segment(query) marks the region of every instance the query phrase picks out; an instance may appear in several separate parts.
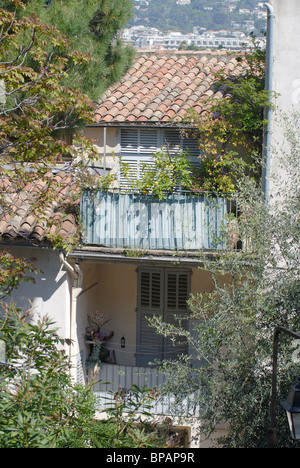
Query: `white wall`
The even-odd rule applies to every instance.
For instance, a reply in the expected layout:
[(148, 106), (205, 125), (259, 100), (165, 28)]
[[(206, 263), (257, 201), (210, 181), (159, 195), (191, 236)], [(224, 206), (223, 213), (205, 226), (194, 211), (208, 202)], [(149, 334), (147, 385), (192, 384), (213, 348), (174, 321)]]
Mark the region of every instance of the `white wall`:
[[(272, 136), (271, 176), (279, 173), (278, 164), (278, 157), (288, 151), (284, 134), (283, 114), (290, 116), (294, 110), (300, 112), (300, 9), (300, 4), (299, 0), (271, 0), (269, 3), (273, 6), (275, 17), (274, 50), (274, 61), (273, 90), (278, 94), (274, 101), (275, 103), (275, 109), (273, 113)], [(270, 181), (270, 191), (272, 194), (272, 178)], [(281, 173), (282, 181), (285, 175), (281, 168)]]
[[(92, 139), (94, 146), (95, 150), (99, 153), (99, 164), (106, 167), (106, 169), (116, 171), (118, 161), (117, 157), (118, 147), (118, 129), (113, 127), (103, 128), (105, 127), (86, 127), (84, 130), (84, 135), (88, 138)], [(106, 145), (103, 144), (106, 140)]]
[(15, 247), (9, 249), (14, 255), (29, 259), (34, 257), (37, 258), (36, 265), (41, 271), (38, 275), (30, 274), (35, 280), (35, 285), (31, 282), (22, 282), (17, 290), (13, 292), (12, 299), (16, 301), (17, 305), (27, 310), (30, 306), (31, 301), (34, 317), (43, 316), (47, 315), (55, 322), (59, 329), (58, 333), (62, 338), (70, 338), (70, 299), (69, 284), (67, 274), (62, 268), (59, 259), (59, 253), (50, 249)]
[(291, 110), (294, 105), (299, 109), (300, 101), (300, 29), (299, 25), (300, 17), (300, 5), (299, 0), (272, 0), (271, 3), (274, 9), (275, 17), (275, 26), (274, 49), (275, 54), (274, 67), (274, 75), (273, 80), (274, 90), (280, 94), (276, 100), (277, 111), (281, 109), (286, 112)]

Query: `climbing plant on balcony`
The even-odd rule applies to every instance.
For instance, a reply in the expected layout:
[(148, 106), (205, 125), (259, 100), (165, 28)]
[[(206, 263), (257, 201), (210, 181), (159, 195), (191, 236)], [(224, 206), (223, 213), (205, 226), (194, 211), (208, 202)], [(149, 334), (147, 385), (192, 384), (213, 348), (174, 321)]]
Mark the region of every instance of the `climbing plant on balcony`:
[[(258, 47), (254, 38), (253, 43), (253, 49), (239, 55), (236, 60), (243, 63), (241, 75), (229, 76), (221, 70), (215, 75), (214, 94), (212, 98), (208, 100), (203, 111), (199, 114), (191, 110), (182, 124), (187, 124), (189, 138), (193, 136), (198, 141), (199, 159), (199, 165), (191, 164), (188, 152), (180, 151), (174, 155), (166, 150), (154, 153), (151, 161), (141, 165), (140, 176), (135, 182), (138, 189), (146, 193), (150, 192), (161, 197), (179, 187), (187, 190), (221, 192), (234, 192), (237, 187), (237, 179), (240, 173), (246, 172), (256, 181), (260, 180), (262, 162), (261, 157), (263, 142), (263, 130), (266, 123), (264, 119), (264, 109), (269, 105), (269, 94), (264, 88), (265, 64), (265, 52)], [(185, 131), (183, 127), (182, 133), (185, 137)]]
[(236, 186), (236, 178), (240, 171), (245, 171), (256, 180), (259, 180), (261, 172), (261, 155), (263, 143), (263, 130), (266, 123), (264, 119), (264, 110), (269, 104), (269, 94), (265, 89), (265, 51), (261, 49), (253, 37), (253, 47), (251, 51), (246, 51), (235, 58), (239, 62), (246, 62), (243, 73), (237, 76), (227, 76), (222, 69), (216, 75), (214, 96), (209, 100), (208, 105), (202, 113), (190, 112), (185, 122), (194, 125), (199, 135), (199, 148), (203, 156), (198, 170), (193, 172), (193, 185), (201, 186), (208, 190), (233, 190)]

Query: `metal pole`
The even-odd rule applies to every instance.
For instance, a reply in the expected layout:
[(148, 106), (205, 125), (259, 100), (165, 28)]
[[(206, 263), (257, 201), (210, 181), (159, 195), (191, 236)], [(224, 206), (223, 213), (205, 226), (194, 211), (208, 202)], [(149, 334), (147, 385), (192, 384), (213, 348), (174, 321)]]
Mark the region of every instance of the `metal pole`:
[(274, 57), (274, 22), (275, 16), (273, 6), (269, 3), (265, 3), (265, 7), (268, 9), (267, 32), (266, 57), (266, 67), (265, 86), (265, 90), (269, 92), (269, 105), (265, 108), (264, 117), (267, 122), (264, 130), (263, 141), (263, 149), (262, 147), (263, 155), (262, 182), (262, 189), (264, 193), (266, 202), (269, 203), (269, 194), (270, 162), (271, 142), (272, 120), (272, 97), (273, 79)]
[[(103, 147), (104, 147), (103, 152), (103, 167), (104, 171), (106, 171), (107, 161), (107, 156), (106, 158), (107, 151), (106, 147), (107, 143), (107, 130), (106, 126), (104, 126)], [(105, 173), (104, 175), (106, 175)]]
[(270, 423), (270, 427), (268, 437), (268, 448), (277, 448), (277, 438), (276, 415), (276, 408), (277, 386), (277, 380), (278, 358), (278, 345), (279, 337), (280, 333), (285, 333), (293, 338), (300, 339), (300, 335), (286, 328), (282, 327), (277, 327), (274, 332), (273, 351), (272, 388), (271, 405), (270, 414), (271, 418)]

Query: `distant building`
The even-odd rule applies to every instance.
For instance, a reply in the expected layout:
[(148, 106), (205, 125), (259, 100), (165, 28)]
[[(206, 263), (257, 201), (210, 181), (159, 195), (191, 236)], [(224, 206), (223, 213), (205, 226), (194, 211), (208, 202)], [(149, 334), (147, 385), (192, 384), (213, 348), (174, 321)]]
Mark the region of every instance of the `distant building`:
[(178, 50), (183, 43), (187, 46), (192, 46), (209, 49), (222, 48), (232, 50), (240, 50), (243, 48), (251, 45), (251, 40), (241, 31), (236, 31), (232, 32), (223, 30), (221, 31), (206, 31), (201, 34), (194, 33), (184, 34), (180, 32), (171, 32), (168, 34), (163, 34), (154, 28), (147, 28), (143, 26), (138, 26), (130, 29), (126, 29), (123, 34), (123, 38), (126, 42), (130, 43), (139, 49), (170, 50)]

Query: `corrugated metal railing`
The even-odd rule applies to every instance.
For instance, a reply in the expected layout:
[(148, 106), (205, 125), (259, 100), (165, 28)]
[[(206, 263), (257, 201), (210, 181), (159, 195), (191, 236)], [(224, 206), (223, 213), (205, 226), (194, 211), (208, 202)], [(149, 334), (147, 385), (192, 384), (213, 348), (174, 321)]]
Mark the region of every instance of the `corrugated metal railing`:
[(92, 245), (99, 245), (114, 248), (156, 250), (188, 250), (211, 249), (224, 249), (226, 245), (224, 234), (226, 227), (226, 215), (231, 209), (231, 203), (228, 197), (209, 193), (193, 194), (189, 192), (180, 192), (167, 195), (165, 199), (161, 200), (149, 194), (135, 193), (122, 193), (118, 190), (112, 191), (102, 191), (85, 191), (82, 196), (81, 207), (81, 213), (85, 235), (84, 243)]

